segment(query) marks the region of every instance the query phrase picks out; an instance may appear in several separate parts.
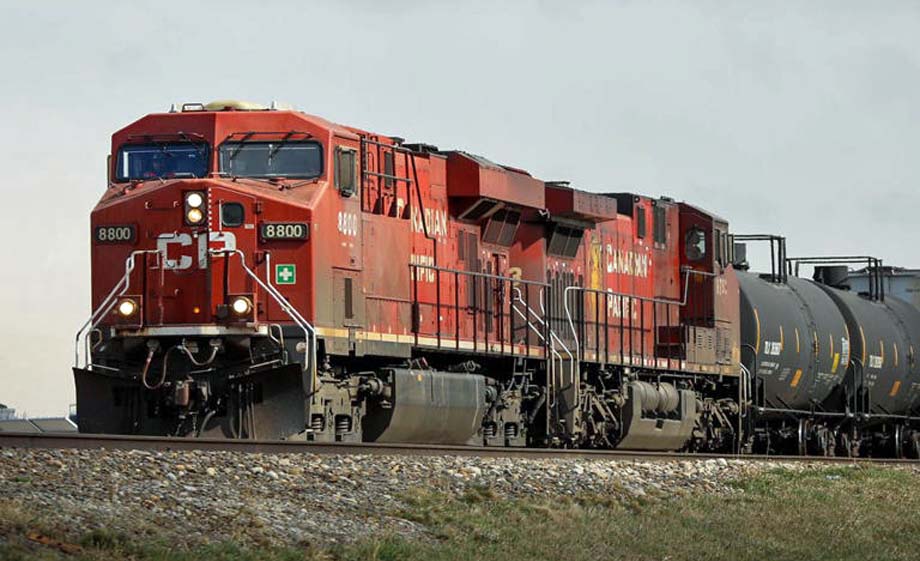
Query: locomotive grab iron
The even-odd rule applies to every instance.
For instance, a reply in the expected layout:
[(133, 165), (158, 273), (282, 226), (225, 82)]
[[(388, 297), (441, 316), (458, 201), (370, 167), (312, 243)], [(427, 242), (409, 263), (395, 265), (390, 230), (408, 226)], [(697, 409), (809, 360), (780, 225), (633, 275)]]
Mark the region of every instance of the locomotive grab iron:
[[(581, 191), (466, 152), (443, 150), (336, 124), (301, 112), (226, 101), (176, 107), (168, 113), (149, 115), (113, 134), (108, 188), (92, 214), (92, 316), (76, 336), (77, 422), (82, 432), (249, 438), (472, 444), (490, 446), (546, 446), (920, 456), (920, 370), (914, 352), (920, 347), (920, 311), (875, 289), (860, 296), (845, 289), (847, 265), (855, 259), (787, 259), (782, 237), (731, 235), (727, 221), (687, 203), (629, 193), (600, 194)], [(761, 276), (747, 271), (738, 241), (769, 241), (774, 251), (774, 271)], [(789, 275), (799, 264), (816, 264), (816, 282)], [(879, 274), (881, 262), (867, 258), (868, 271)]]

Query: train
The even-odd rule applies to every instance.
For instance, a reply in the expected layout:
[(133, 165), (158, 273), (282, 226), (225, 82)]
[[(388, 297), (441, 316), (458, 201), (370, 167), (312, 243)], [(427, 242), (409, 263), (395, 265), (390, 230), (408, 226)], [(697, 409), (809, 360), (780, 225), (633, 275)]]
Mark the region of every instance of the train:
[[(784, 237), (733, 233), (727, 220), (688, 202), (636, 193), (576, 189), (566, 181), (547, 181), (476, 154), (341, 125), (288, 107), (222, 100), (174, 105), (168, 112), (149, 114), (114, 133), (107, 163), (107, 188), (91, 214), (91, 315), (75, 335), (74, 366), (79, 431), (89, 433), (140, 434), (195, 438), (282, 439), (327, 442), (437, 443), (489, 447), (613, 448), (744, 453), (920, 457), (920, 310), (884, 292), (881, 259), (859, 256), (787, 257)], [(772, 270), (755, 274), (745, 260), (749, 243), (771, 248)], [(870, 290), (850, 290), (847, 272), (860, 264)]]

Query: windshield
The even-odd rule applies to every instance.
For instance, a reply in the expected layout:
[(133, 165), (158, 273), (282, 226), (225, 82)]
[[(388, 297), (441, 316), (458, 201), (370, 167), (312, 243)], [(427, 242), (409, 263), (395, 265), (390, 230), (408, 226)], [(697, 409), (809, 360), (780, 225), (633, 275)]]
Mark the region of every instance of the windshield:
[(208, 147), (206, 143), (178, 143), (136, 144), (122, 146), (119, 151), (116, 166), (116, 178), (123, 181), (128, 180), (181, 177), (203, 177), (207, 174), (208, 162)]
[(220, 171), (225, 174), (237, 177), (277, 177), (310, 178), (321, 176), (323, 169), (322, 147), (319, 143), (311, 141), (286, 142), (278, 141), (275, 142), (225, 142), (219, 149)]

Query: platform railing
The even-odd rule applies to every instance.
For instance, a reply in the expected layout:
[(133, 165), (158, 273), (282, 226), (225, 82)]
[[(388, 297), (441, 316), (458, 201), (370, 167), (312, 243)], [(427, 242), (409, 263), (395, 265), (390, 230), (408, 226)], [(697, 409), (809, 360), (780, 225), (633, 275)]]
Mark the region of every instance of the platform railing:
[[(526, 322), (526, 315), (513, 307), (515, 287), (524, 293), (523, 301), (530, 301), (533, 291), (539, 289), (541, 294), (549, 286), (544, 283), (491, 274), (412, 263), (410, 267), (411, 282), (412, 330), (417, 345), (424, 343), (423, 338), (434, 339), (433, 346), (446, 350), (468, 350), (512, 356), (519, 354), (519, 345), (529, 348), (537, 344), (545, 353), (549, 339), (547, 332), (541, 333)], [(424, 326), (420, 318), (433, 318), (433, 325)], [(461, 286), (466, 286), (465, 297), (461, 302)], [(523, 338), (518, 337), (523, 329)], [(525, 320), (519, 324), (518, 318)]]
[[(619, 330), (620, 345), (617, 353), (620, 364), (633, 364), (636, 350), (635, 334), (637, 330), (641, 332), (647, 328), (645, 313), (646, 305), (652, 305), (652, 318), (651, 327), (654, 333), (654, 347), (651, 353), (657, 363), (657, 358), (667, 358), (669, 368), (673, 368), (671, 352), (665, 357), (659, 357), (659, 328), (663, 327), (667, 330), (681, 327), (680, 317), (675, 323), (671, 321), (671, 311), (676, 311), (679, 317), (680, 309), (688, 305), (689, 295), (689, 282), (691, 276), (714, 277), (712, 273), (685, 268), (681, 271), (684, 275), (681, 299), (675, 299), (643, 296), (610, 290), (594, 289), (574, 285), (565, 287), (563, 294), (563, 306), (571, 337), (574, 341), (576, 360), (581, 362), (586, 342), (579, 328), (594, 326), (595, 330), (594, 350), (600, 362), (612, 362), (610, 358), (609, 342), (611, 328)], [(588, 293), (595, 296), (595, 317), (593, 323), (582, 317), (575, 318), (571, 305), (574, 300), (571, 293), (580, 293), (583, 300)], [(610, 323), (609, 314), (611, 298), (615, 302), (619, 302), (620, 314), (617, 321)], [(665, 306), (665, 325), (659, 325), (658, 306)], [(640, 335), (639, 350), (644, 360), (646, 356), (644, 335)], [(639, 303), (639, 318), (633, 318), (636, 303)], [(602, 342), (604, 346), (604, 360), (600, 361), (601, 347)], [(679, 344), (686, 344), (685, 337), (682, 333)], [(629, 332), (628, 344), (624, 335)], [(603, 326), (600, 318), (603, 314)]]

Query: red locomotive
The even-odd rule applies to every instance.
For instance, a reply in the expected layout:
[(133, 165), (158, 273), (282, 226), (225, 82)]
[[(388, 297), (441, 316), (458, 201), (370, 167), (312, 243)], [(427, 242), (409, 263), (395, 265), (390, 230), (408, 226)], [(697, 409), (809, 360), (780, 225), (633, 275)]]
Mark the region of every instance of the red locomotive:
[[(745, 362), (738, 277), (728, 222), (689, 204), (628, 193), (596, 195), (464, 152), (448, 151), (337, 124), (300, 112), (227, 101), (184, 105), (165, 114), (151, 114), (113, 134), (108, 189), (92, 214), (92, 317), (77, 336), (76, 379), (80, 431), (88, 432), (333, 441), (435, 442), (497, 446), (576, 446), (723, 450), (781, 438), (797, 428), (785, 414), (771, 422), (772, 403), (758, 402), (771, 380), (758, 378), (759, 339)], [(811, 413), (808, 435), (810, 440), (830, 426)]]

